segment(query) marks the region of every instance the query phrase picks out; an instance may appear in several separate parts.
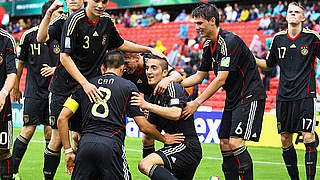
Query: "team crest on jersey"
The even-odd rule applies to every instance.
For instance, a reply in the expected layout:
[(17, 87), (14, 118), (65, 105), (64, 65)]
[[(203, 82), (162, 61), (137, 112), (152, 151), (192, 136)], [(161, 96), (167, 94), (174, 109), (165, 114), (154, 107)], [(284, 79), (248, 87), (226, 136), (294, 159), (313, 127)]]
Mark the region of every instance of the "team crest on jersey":
[(307, 46), (302, 46), (300, 49), (300, 51), (303, 56), (307, 56), (309, 52), (309, 47)]
[(3, 53), (1, 51), (0, 53), (0, 65), (2, 65), (4, 61)]
[(107, 36), (109, 35), (106, 34), (101, 37), (103, 37), (102, 42), (103, 47), (105, 45), (106, 45), (107, 40)]
[(55, 54), (59, 54), (60, 52), (60, 45), (58, 44), (54, 44), (53, 47), (53, 51)]

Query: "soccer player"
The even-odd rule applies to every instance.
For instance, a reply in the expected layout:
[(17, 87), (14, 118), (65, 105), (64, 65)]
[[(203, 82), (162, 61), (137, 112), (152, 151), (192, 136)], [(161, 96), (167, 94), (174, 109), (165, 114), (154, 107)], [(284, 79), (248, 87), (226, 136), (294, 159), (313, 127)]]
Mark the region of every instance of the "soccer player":
[[(184, 133), (185, 139), (182, 143), (170, 145), (165, 143), (165, 147), (149, 155), (139, 162), (139, 170), (146, 175), (155, 180), (164, 180), (179, 179), (192, 180), (197, 167), (202, 157), (202, 151), (200, 143), (195, 130), (194, 120), (193, 115), (185, 120), (181, 117), (183, 107), (189, 101), (189, 96), (185, 89), (179, 84), (175, 82), (171, 82), (163, 94), (152, 94), (148, 98), (148, 102), (144, 100), (143, 96), (136, 93), (130, 102), (134, 105), (137, 105), (141, 108), (149, 111), (149, 121), (160, 131), (164, 131), (171, 134)], [(168, 73), (168, 64), (166, 60), (150, 54), (146, 61), (146, 73), (148, 80), (148, 84), (154, 88), (160, 83), (162, 79), (167, 77)]]
[(0, 90), (1, 88), (0, 95), (0, 115), (1, 119), (0, 128), (1, 139), (0, 148), (0, 166), (1, 180), (11, 180), (13, 175), (12, 170), (12, 157), (10, 151), (12, 144), (12, 114), (11, 103), (9, 94), (13, 87), (16, 77), (16, 66), (15, 62), (16, 58), (16, 45), (15, 40), (9, 33), (4, 30), (0, 28)]
[[(141, 131), (162, 142), (171, 144), (180, 142), (183, 138), (180, 134), (172, 135), (161, 135), (159, 131), (146, 120), (139, 107), (131, 105), (128, 101), (134, 92), (138, 93), (137, 87), (130, 81), (121, 78), (124, 68), (124, 58), (122, 53), (115, 49), (107, 54), (104, 62), (105, 74), (89, 80), (93, 84), (103, 93), (103, 99), (97, 103), (92, 103), (82, 88), (80, 87), (73, 92), (70, 98), (68, 98), (60, 115), (58, 121), (59, 132), (62, 140), (66, 155), (65, 159), (66, 169), (70, 174), (74, 164), (75, 158), (75, 167), (71, 179), (79, 180), (98, 179), (129, 179), (130, 175), (126, 161), (124, 143), (126, 131), (125, 126), (126, 122), (126, 114), (134, 118)], [(70, 145), (68, 131), (68, 120), (79, 107), (84, 112), (82, 125), (83, 129), (82, 137), (79, 144), (78, 152), (76, 158)]]
[(305, 163), (307, 180), (314, 180), (316, 172), (317, 154), (318, 139), (315, 137), (316, 115), (315, 107), (316, 103), (316, 86), (314, 66), (315, 57), (320, 58), (320, 36), (317, 32), (307, 29), (302, 28), (302, 24), (305, 19), (304, 12), (305, 8), (297, 3), (292, 1), (288, 7), (286, 19), (288, 23), (288, 29), (277, 33), (274, 37), (269, 54), (266, 61), (257, 59), (257, 65), (265, 70), (269, 70), (277, 63), (280, 67), (280, 79), (277, 92), (276, 112), (278, 132), (281, 136), (282, 148), (283, 152), (282, 155), (288, 172), (291, 179), (295, 180), (299, 179), (299, 174), (297, 166), (297, 158), (296, 151), (292, 142), (292, 137), (293, 133), (302, 132), (304, 144), (306, 148), (305, 159)]
[[(147, 75), (146, 77), (145, 68), (146, 62), (144, 57), (150, 55), (148, 54), (141, 55), (137, 53), (126, 53), (125, 56), (125, 72), (122, 77), (129, 80), (135, 84), (140, 92), (144, 94), (146, 98), (147, 97), (153, 93), (156, 94), (163, 94), (163, 93), (171, 82), (180, 82), (182, 81), (182, 77), (179, 72), (175, 71), (174, 67), (169, 66), (168, 72), (168, 76), (164, 78), (159, 82), (155, 88), (154, 88), (148, 84)], [(155, 150), (154, 143), (154, 139), (150, 138), (142, 133), (143, 153), (143, 158), (156, 151)]]
[[(15, 82), (13, 94), (14, 100), (20, 102), (22, 94), (19, 88), (20, 81), (23, 69), (23, 65), (26, 64), (28, 70), (26, 86), (24, 96), (25, 96), (24, 103), (24, 114), (23, 118), (24, 122), (21, 132), (16, 139), (13, 148), (13, 178), (18, 180), (20, 178), (18, 172), (21, 161), (26, 151), (28, 144), (34, 133), (37, 125), (44, 124), (44, 134), (46, 143), (49, 143), (51, 135), (51, 128), (49, 125), (49, 104), (48, 97), (49, 93), (48, 89), (51, 77), (53, 73), (58, 60), (58, 55), (60, 52), (60, 45), (57, 41), (53, 41), (49, 44), (39, 43), (36, 38), (38, 30), (38, 26), (37, 26), (30, 29), (23, 34), (20, 41), (20, 46), (21, 50), (20, 53), (17, 73), (17, 77)], [(45, 3), (42, 7), (42, 18), (48, 9), (54, 1), (51, 0)], [(62, 7), (59, 10), (55, 11), (51, 17), (52, 20), (63, 12)]]
[(215, 5), (204, 3), (193, 10), (192, 15), (195, 20), (196, 30), (202, 36), (206, 38), (203, 51), (203, 59), (197, 73), (183, 80), (181, 84), (185, 87), (190, 87), (195, 85), (201, 83), (209, 71), (214, 71), (216, 77), (210, 84), (202, 94), (193, 101), (188, 102), (183, 112), (183, 116), (188, 117), (194, 113), (200, 105), (218, 91), (222, 86), (226, 93), (226, 100), (219, 132), (220, 146), (223, 158), (222, 169), (227, 180), (234, 179), (238, 180), (239, 176), (243, 179), (253, 179), (253, 166), (251, 157), (244, 142), (248, 140), (255, 141), (259, 141), (262, 125), (265, 103), (266, 93), (262, 83), (254, 57), (249, 49), (240, 37), (219, 27), (219, 14)]

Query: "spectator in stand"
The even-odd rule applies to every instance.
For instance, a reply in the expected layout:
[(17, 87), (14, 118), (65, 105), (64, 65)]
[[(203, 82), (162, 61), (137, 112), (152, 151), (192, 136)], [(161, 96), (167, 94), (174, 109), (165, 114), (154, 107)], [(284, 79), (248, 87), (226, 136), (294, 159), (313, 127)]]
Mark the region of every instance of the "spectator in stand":
[(269, 3), (267, 6), (267, 10), (265, 14), (267, 15), (265, 16), (271, 16), (273, 12), (272, 4)]
[(164, 47), (161, 40), (158, 40), (156, 43), (155, 49), (164, 54), (165, 55), (167, 55), (166, 49), (165, 45)]
[(32, 26), (32, 22), (30, 18), (27, 18), (26, 29), (30, 29)]
[(132, 27), (136, 27), (138, 25), (137, 20), (137, 16), (136, 11), (133, 11), (130, 17), (130, 26)]
[(270, 23), (270, 18), (264, 15), (262, 19), (261, 18), (258, 26), (258, 30), (266, 30), (268, 27)]
[(218, 9), (219, 17), (219, 22), (224, 22), (225, 20), (226, 19), (224, 10), (221, 8)]
[(233, 9), (232, 11), (232, 15), (230, 23), (231, 22), (236, 22), (237, 20), (238, 14), (237, 10)]
[(157, 15), (156, 13), (155, 19), (157, 22), (161, 22), (162, 21), (162, 17), (163, 15), (161, 9), (158, 9), (157, 11)]
[(228, 3), (227, 2), (225, 9), (224, 7), (224, 11), (226, 16), (226, 21), (224, 22), (232, 22), (233, 9), (232, 6)]
[(265, 44), (262, 43), (259, 38), (259, 35), (255, 34), (253, 37), (253, 39), (250, 45), (249, 49), (253, 52), (255, 52), (257, 57), (262, 58), (265, 54), (266, 48)]
[(12, 33), (20, 33), (18, 32), (22, 31), (23, 28), (22, 28), (18, 22), (13, 25)]
[(142, 15), (144, 16), (142, 17), (140, 27), (148, 27), (149, 26), (148, 23), (148, 17), (147, 19), (146, 15)]
[(143, 17), (144, 12), (138, 11), (137, 12), (137, 17), (136, 15), (137, 21), (137, 25), (140, 25), (141, 23), (141, 21)]
[(163, 14), (162, 19), (162, 23), (167, 24), (170, 22), (170, 13), (169, 15), (167, 11), (164, 11)]
[(175, 44), (174, 43), (173, 48), (170, 52), (167, 57), (169, 61), (170, 65), (174, 66), (178, 65), (178, 61), (179, 59), (178, 54), (179, 56), (178, 46), (179, 45)]
[(273, 15), (279, 14), (283, 11), (284, 7), (284, 4), (283, 6), (282, 1), (278, 1), (277, 7), (276, 5), (273, 10)]
[(312, 29), (313, 26), (311, 21), (308, 19), (307, 19), (303, 22), (302, 27), (305, 28)]
[(266, 31), (265, 29), (264, 35), (271, 35), (278, 31), (279, 27), (279, 26), (273, 17), (271, 17), (270, 21), (271, 19), (271, 21), (267, 29)]
[(254, 20), (258, 18), (258, 16), (259, 10), (257, 9), (255, 4), (252, 4), (251, 8), (249, 12), (250, 12), (250, 15), (248, 20)]
[(320, 25), (315, 22), (317, 21), (313, 20), (312, 22), (313, 26), (312, 30), (313, 30), (319, 33), (320, 35)]
[(264, 14), (268, 11), (267, 10), (264, 4), (262, 3), (260, 3), (259, 6), (258, 18), (262, 18), (262, 17), (266, 15)]
[(237, 15), (235, 19), (236, 22), (240, 17), (241, 15), (241, 9), (236, 2), (234, 5), (234, 10), (236, 11)]
[(145, 13), (146, 16), (149, 14), (154, 17), (155, 17), (156, 13), (156, 10), (151, 6), (149, 6), (146, 11), (146, 15)]
[(282, 15), (285, 16), (286, 16), (288, 8), (288, 1), (284, 1), (283, 6), (284, 4), (284, 7), (281, 12)]
[(184, 8), (181, 13), (176, 17), (175, 22), (178, 22), (189, 21), (188, 14), (187, 16), (186, 11)]
[(130, 14), (129, 9), (126, 9), (125, 14), (124, 12), (123, 23), (124, 23), (126, 28), (129, 28), (130, 26)]
[(241, 11), (241, 15), (240, 18), (239, 17), (238, 22), (244, 22), (248, 20), (249, 18), (250, 13), (248, 9), (246, 8), (245, 8)]
[(149, 14), (147, 16), (147, 22), (148, 26), (151, 26), (155, 24), (156, 22), (155, 18)]

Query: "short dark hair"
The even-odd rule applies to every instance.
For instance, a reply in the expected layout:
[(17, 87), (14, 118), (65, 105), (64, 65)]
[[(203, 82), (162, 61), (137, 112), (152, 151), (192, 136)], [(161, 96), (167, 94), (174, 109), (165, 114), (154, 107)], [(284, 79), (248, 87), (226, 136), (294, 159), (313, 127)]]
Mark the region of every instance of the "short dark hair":
[(106, 69), (111, 68), (118, 68), (122, 65), (124, 64), (124, 53), (118, 50), (112, 50), (107, 52), (105, 57), (104, 66)]
[(155, 59), (160, 61), (160, 65), (163, 71), (164, 70), (168, 70), (168, 63), (166, 59), (155, 55), (151, 53), (146, 53), (148, 54), (142, 54), (143, 58), (147, 61), (149, 59)]
[(214, 4), (206, 3), (201, 3), (201, 5), (196, 8), (192, 11), (192, 17), (201, 17), (209, 21), (213, 18), (217, 19), (215, 23), (218, 28), (219, 26), (219, 13), (217, 8)]
[(46, 2), (45, 2), (42, 7), (41, 13), (41, 17), (44, 18), (45, 15), (50, 6), (54, 3), (55, 0), (50, 0)]

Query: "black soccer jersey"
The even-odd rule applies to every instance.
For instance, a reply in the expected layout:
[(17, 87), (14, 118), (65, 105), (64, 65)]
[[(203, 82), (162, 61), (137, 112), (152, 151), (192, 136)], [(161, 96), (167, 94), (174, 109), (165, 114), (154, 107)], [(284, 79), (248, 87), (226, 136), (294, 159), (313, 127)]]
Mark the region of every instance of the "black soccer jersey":
[(225, 110), (232, 110), (240, 104), (247, 103), (252, 101), (266, 98), (266, 93), (262, 83), (256, 63), (253, 55), (250, 50), (239, 36), (235, 35), (234, 33), (223, 30), (220, 28), (217, 38), (216, 42), (212, 42), (211, 40), (207, 39), (204, 44), (203, 59), (199, 68), (200, 71), (210, 71), (214, 70), (215, 75), (217, 75), (219, 71), (229, 71), (229, 74), (225, 83), (223, 87), (226, 91), (226, 95)]
[[(167, 133), (172, 134), (179, 133), (183, 133), (186, 138), (193, 137), (197, 137), (196, 131), (195, 130), (194, 119), (193, 115), (191, 116), (186, 120), (182, 118), (176, 121), (174, 120), (170, 120), (160, 116), (154, 113), (150, 112), (149, 115), (149, 121), (155, 125), (159, 131), (163, 130)], [(167, 107), (177, 107), (183, 109), (188, 101), (189, 101), (189, 96), (186, 90), (179, 83), (173, 82), (172, 82), (165, 91), (162, 95), (151, 95), (148, 101), (153, 104), (156, 104), (160, 106)]]
[[(72, 59), (83, 76), (89, 79), (102, 74), (100, 68), (103, 62), (103, 59), (107, 50), (119, 47), (125, 42), (118, 33), (114, 24), (109, 15), (105, 13), (97, 19), (96, 23), (94, 23), (87, 17), (85, 8), (70, 15), (64, 25), (61, 38), (61, 52), (69, 54)], [(55, 75), (50, 86), (50, 90), (54, 93), (65, 95), (69, 93), (78, 84), (66, 70), (63, 66), (58, 66), (55, 72)]]
[(68, 14), (63, 14), (60, 16), (55, 18), (55, 19), (50, 22), (48, 31), (49, 37), (49, 41), (57, 40), (60, 44), (63, 26), (65, 22), (68, 17)]
[(8, 74), (14, 73), (16, 74), (16, 49), (16, 44), (14, 38), (7, 32), (1, 28), (0, 29), (0, 89), (2, 89), (5, 83)]
[(45, 43), (41, 43), (37, 42), (37, 38), (36, 38), (38, 31), (39, 27), (37, 26), (30, 29), (23, 34), (20, 41), (20, 48), (21, 48), (20, 52), (19, 59), (25, 62), (28, 70), (27, 72), (26, 85), (24, 96), (33, 98), (37, 99), (41, 98), (43, 99), (47, 99), (49, 93), (48, 89), (51, 77), (43, 77), (39, 71), (44, 67), (43, 64), (46, 64), (52, 67), (56, 66), (58, 61), (60, 50), (60, 44), (56, 40)]
[[(138, 72), (133, 74), (129, 74), (125, 72), (124, 73), (122, 77), (128, 80), (129, 80), (134, 83), (137, 87), (139, 91), (140, 92), (148, 96), (153, 93), (154, 90), (153, 87), (148, 84), (148, 80), (146, 74), (145, 64), (145, 59), (143, 59), (143, 64), (144, 62), (143, 68)], [(169, 64), (168, 68), (169, 72), (168, 74), (169, 74), (173, 71), (175, 71), (175, 69), (171, 66)]]
[(91, 103), (88, 97), (82, 88), (78, 88), (73, 92), (71, 96), (66, 102), (64, 106), (75, 112), (80, 103), (81, 111), (86, 113), (83, 116), (82, 133), (84, 134), (88, 133), (93, 134), (109, 137), (114, 137), (112, 136), (120, 137), (121, 140), (124, 140), (126, 131), (125, 129), (126, 121), (126, 114), (130, 117), (140, 116), (144, 116), (143, 112), (142, 112), (138, 106), (132, 106), (129, 102), (133, 92), (138, 92), (136, 86), (131, 82), (115, 75), (116, 74), (108, 73), (104, 75), (88, 80), (97, 87), (100, 91), (104, 95), (103, 100), (95, 104)]
[(287, 30), (277, 33), (274, 37), (268, 57), (266, 62), (269, 68), (277, 64), (280, 66), (280, 78), (279, 85), (277, 91), (277, 100), (282, 101), (289, 101), (296, 100), (309, 97), (316, 97), (316, 86), (314, 64), (316, 55), (320, 59), (320, 36), (317, 32), (307, 29), (302, 29), (300, 33), (294, 38), (291, 38), (288, 34)]

